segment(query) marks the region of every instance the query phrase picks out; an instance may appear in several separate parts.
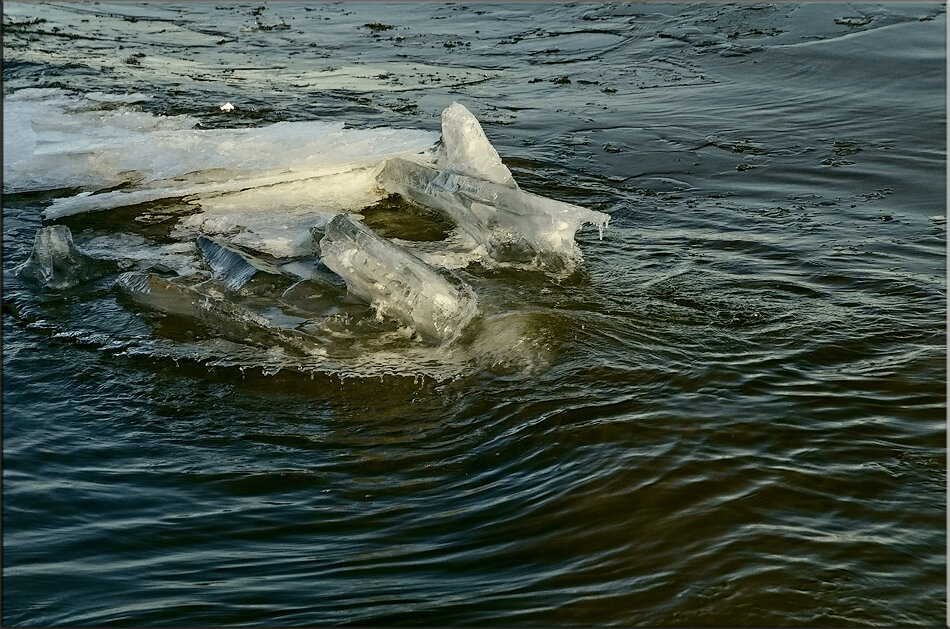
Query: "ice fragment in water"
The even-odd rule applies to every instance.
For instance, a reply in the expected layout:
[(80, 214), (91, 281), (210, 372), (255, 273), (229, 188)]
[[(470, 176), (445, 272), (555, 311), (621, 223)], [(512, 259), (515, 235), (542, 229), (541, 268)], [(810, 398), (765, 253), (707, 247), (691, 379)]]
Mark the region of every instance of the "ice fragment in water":
[(139, 272), (129, 272), (120, 275), (116, 282), (117, 288), (138, 304), (165, 313), (188, 317), (198, 320), (225, 336), (237, 342), (247, 342), (264, 346), (276, 344), (297, 353), (310, 354), (321, 354), (322, 350), (318, 348), (313, 337), (293, 329), (282, 328), (261, 315), (228, 300), (210, 296), (193, 287), (161, 278), (154, 274)]
[(561, 266), (579, 256), (574, 239), (575, 232), (585, 223), (598, 225), (601, 233), (609, 220), (609, 215), (520, 190), (473, 115), (460, 103), (453, 103), (442, 114), (442, 142), (434, 164), (425, 164), (398, 156), (386, 160), (377, 175), (378, 184), (389, 192), (396, 192), (418, 203), (444, 212), (478, 243), (484, 246), (493, 258), (504, 261), (528, 261), (536, 258), (550, 266)]
[(278, 275), (284, 274), (280, 268), (256, 257), (228, 246), (214, 239), (199, 235), (197, 239), (197, 244), (205, 261), (211, 268), (216, 279), (220, 279), (230, 290), (238, 290), (259, 273)]
[[(5, 193), (72, 188), (103, 191), (58, 199), (45, 211), (47, 221), (73, 214), (196, 195), (221, 209), (235, 200), (248, 201), (246, 191), (264, 187), (269, 198), (263, 208), (327, 210), (330, 215), (343, 211), (338, 205), (357, 207), (375, 194), (373, 177), (361, 171), (376, 167), (383, 159), (406, 152), (412, 154), (431, 148), (438, 136), (430, 131), (399, 129), (348, 129), (343, 122), (285, 121), (260, 127), (229, 129), (200, 129), (196, 118), (185, 116), (159, 116), (121, 106), (104, 108), (100, 101), (54, 89), (22, 89), (3, 97), (3, 188)], [(291, 184), (285, 189), (275, 189), (279, 184)], [(266, 218), (273, 212), (258, 212)]]
[(33, 250), (28, 260), (16, 269), (18, 275), (35, 280), (46, 286), (55, 289), (69, 288), (82, 282), (102, 275), (110, 265), (106, 262), (91, 257), (78, 249), (74, 243), (71, 231), (65, 225), (55, 225), (41, 228), (36, 233)]
[(345, 282), (337, 275), (330, 270), (322, 261), (317, 258), (313, 258), (309, 260), (294, 260), (281, 265), (281, 271), (299, 280), (309, 280), (339, 287), (345, 287)]
[(473, 291), (465, 282), (447, 272), (443, 275), (409, 252), (381, 237), (349, 216), (341, 213), (326, 226), (325, 235), (320, 243), (323, 263), (344, 279), (352, 295), (371, 304), (380, 316), (388, 316), (407, 324), (430, 343), (448, 343), (455, 339), (477, 312), (476, 299)]
[(538, 255), (545, 264), (557, 266), (578, 256), (574, 235), (583, 224), (596, 224), (602, 231), (609, 220), (609, 215), (480, 179), (445, 171), (402, 158), (393, 158), (386, 161), (378, 176), (378, 182), (386, 191), (399, 193), (413, 201), (444, 212), (478, 243), (484, 246), (492, 257), (501, 261), (527, 261)]
[(442, 128), (441, 142), (436, 161), (438, 168), (447, 172), (451, 172), (513, 188), (518, 187), (510, 171), (503, 163), (495, 148), (489, 141), (476, 117), (461, 104), (455, 102), (442, 112), (441, 120)]

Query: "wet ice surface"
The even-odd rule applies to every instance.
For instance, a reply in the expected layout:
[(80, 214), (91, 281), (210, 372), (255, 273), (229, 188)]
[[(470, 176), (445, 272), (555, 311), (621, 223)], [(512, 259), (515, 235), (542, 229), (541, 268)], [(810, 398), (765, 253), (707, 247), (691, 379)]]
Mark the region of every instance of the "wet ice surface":
[(74, 243), (70, 230), (66, 226), (55, 225), (41, 228), (37, 231), (32, 252), (26, 262), (16, 268), (16, 272), (18, 276), (32, 280), (40, 285), (53, 289), (66, 289), (105, 273), (106, 264), (79, 250)]
[(576, 231), (585, 224), (597, 224), (601, 237), (609, 219), (607, 214), (523, 192), (518, 188), (454, 173), (451, 169), (435, 168), (402, 158), (393, 158), (385, 162), (377, 178), (383, 188), (424, 205), (444, 211), (460, 229), (486, 250), (493, 260), (527, 262), (558, 270), (570, 268), (579, 255), (574, 239)]
[[(394, 337), (396, 349), (383, 342), (375, 350), (390, 352), (389, 373), (453, 378), (480, 367), (478, 352), (472, 353), (470, 364), (459, 364), (455, 355), (437, 372), (398, 357), (408, 341), (444, 347), (458, 340), (478, 313), (476, 290), (443, 262), (461, 257), (493, 268), (515, 262), (562, 279), (578, 271), (582, 257), (573, 237), (585, 223), (597, 224), (602, 237), (609, 215), (521, 191), (476, 119), (464, 106), (455, 102), (442, 113), (439, 142), (427, 131), (389, 129), (351, 130), (338, 123), (279, 122), (259, 128), (206, 130), (190, 117), (168, 119), (136, 111), (117, 97), (85, 97), (52, 88), (15, 91), (4, 121), (11, 158), (5, 164), (4, 191), (13, 194), (73, 187), (83, 191), (53, 199), (42, 215), (46, 222), (127, 208), (131, 221), (105, 235), (117, 249), (105, 257), (120, 260), (122, 269), (133, 268), (143, 246), (153, 245), (153, 259), (168, 240), (178, 243), (179, 259), (146, 270), (187, 270), (170, 281), (151, 273), (129, 272), (117, 279), (116, 288), (146, 310), (198, 320), (232, 341), (266, 350), (276, 343), (310, 356), (344, 358), (325, 337), (326, 321), (333, 321), (336, 337), (373, 336), (379, 326), (359, 327), (368, 319), (399, 324), (398, 332), (384, 325), (380, 338)], [(94, 275), (89, 269), (102, 264), (75, 248), (68, 226), (41, 229), (29, 262), (17, 272), (51, 289), (69, 288)], [(441, 213), (451, 231), (416, 255), (404, 240), (386, 238), (359, 222), (360, 210), (373, 208), (386, 196), (389, 214), (418, 209)], [(277, 368), (326, 370), (340, 367), (290, 360)], [(324, 285), (331, 274), (348, 287), (345, 295)], [(135, 225), (162, 226), (159, 239), (136, 230)], [(362, 357), (345, 374), (366, 376), (377, 373), (378, 360), (370, 372), (359, 371)], [(134, 248), (123, 256), (122, 238), (134, 238)], [(359, 301), (368, 307), (362, 313), (342, 301)], [(282, 300), (285, 289), (295, 296), (289, 304)]]
[[(39, 147), (43, 167), (24, 176), (37, 192), (4, 194), (4, 624), (518, 624), (735, 626), (934, 625), (946, 621), (946, 18), (943, 4), (425, 4), (48, 4), (6, 3), (4, 7), (4, 112), (33, 122), (5, 128), (5, 175)], [(394, 311), (379, 316), (384, 277), (406, 259), (420, 278), (472, 289), (477, 310), (456, 339), (425, 338)], [(484, 213), (461, 229), (448, 210), (424, 206), (444, 193), (455, 211), (479, 209), (485, 198), (552, 198), (580, 228), (569, 241), (553, 224), (529, 223), (547, 238), (526, 241), (518, 217)], [(359, 252), (329, 226), (337, 214), (354, 211), (352, 219), (398, 249), (363, 258), (375, 274), (342, 277), (320, 261), (320, 240)], [(44, 268), (79, 269), (68, 252), (23, 274), (45, 216), (47, 226), (69, 227), (78, 252), (105, 262), (104, 272), (43, 288)], [(498, 157), (437, 146), (443, 113), (456, 101), (474, 114)], [(419, 177), (392, 195), (384, 174), (402, 164)], [(611, 218), (601, 241), (597, 212)], [(402, 303), (419, 293), (407, 284)]]
[(476, 297), (469, 285), (448, 273), (444, 275), (404, 249), (380, 236), (345, 214), (339, 214), (327, 225), (326, 234), (321, 241), (321, 261), (343, 278), (352, 294), (372, 304), (380, 317), (390, 316), (401, 321), (428, 340), (440, 344), (450, 342), (459, 336), (477, 311)]

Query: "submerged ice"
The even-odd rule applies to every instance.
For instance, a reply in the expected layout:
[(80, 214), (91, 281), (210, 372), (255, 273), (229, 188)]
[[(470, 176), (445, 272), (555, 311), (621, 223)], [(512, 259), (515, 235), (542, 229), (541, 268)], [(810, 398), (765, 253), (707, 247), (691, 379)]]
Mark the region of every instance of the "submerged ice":
[[(389, 129), (345, 129), (342, 123), (287, 122), (246, 129), (201, 129), (194, 118), (156, 116), (118, 104), (117, 99), (72, 96), (60, 90), (21, 90), (4, 98), (4, 193), (67, 189), (74, 193), (55, 198), (44, 211), (46, 222), (130, 207), (134, 221), (119, 228), (129, 232), (93, 235), (91, 251), (112, 265), (106, 272), (100, 260), (74, 245), (69, 228), (55, 223), (38, 231), (33, 253), (17, 272), (50, 288), (65, 288), (119, 269), (138, 269), (116, 277), (116, 290), (134, 307), (196, 320), (233, 342), (282, 348), (294, 354), (313, 356), (328, 352), (328, 338), (351, 338), (356, 328), (341, 335), (339, 326), (361, 326), (353, 308), (364, 308), (374, 321), (390, 321), (426, 345), (442, 348), (464, 346), (476, 354), (488, 345), (485, 334), (499, 335), (494, 323), (514, 320), (493, 308), (480, 309), (478, 272), (448, 260), (482, 261), (489, 267), (514, 263), (557, 274), (568, 272), (582, 259), (574, 235), (586, 223), (605, 228), (609, 215), (521, 190), (474, 115), (458, 102), (443, 110), (441, 137), (425, 131)], [(418, 205), (445, 216), (447, 233), (434, 242), (414, 242), (381, 236), (362, 221), (360, 213), (394, 192), (405, 200), (386, 207), (395, 212)], [(137, 227), (169, 221), (161, 242)], [(134, 243), (125, 254), (133, 263), (116, 265), (124, 243)], [(179, 210), (161, 213), (169, 202)]]
[(122, 274), (117, 278), (116, 286), (119, 291), (140, 305), (162, 313), (183, 316), (199, 321), (231, 340), (256, 345), (270, 346), (275, 344), (294, 353), (322, 355), (321, 349), (314, 344), (313, 339), (296, 330), (283, 328), (262, 315), (223, 298), (214, 296), (202, 291), (199, 287), (167, 280), (151, 273), (133, 271)]

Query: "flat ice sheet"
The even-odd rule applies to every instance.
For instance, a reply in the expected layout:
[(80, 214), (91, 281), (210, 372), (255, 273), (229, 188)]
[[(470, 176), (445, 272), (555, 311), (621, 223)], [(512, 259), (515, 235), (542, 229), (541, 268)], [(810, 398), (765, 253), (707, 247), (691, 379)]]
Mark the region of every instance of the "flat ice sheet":
[(54, 220), (66, 216), (180, 197), (203, 211), (182, 223), (182, 238), (200, 233), (240, 235), (238, 242), (281, 257), (311, 253), (300, 240), (310, 226), (324, 223), (335, 214), (373, 203), (379, 196), (371, 169), (388, 157), (415, 154), (431, 148), (439, 136), (432, 132), (408, 129), (346, 129), (343, 122), (282, 122), (260, 127), (229, 129), (201, 129), (196, 119), (188, 116), (159, 116), (136, 110), (132, 104), (145, 98), (134, 93), (125, 97), (98, 95), (77, 96), (58, 89), (23, 89), (4, 98), (4, 193), (76, 188), (82, 192), (55, 200), (45, 212), (45, 219)]

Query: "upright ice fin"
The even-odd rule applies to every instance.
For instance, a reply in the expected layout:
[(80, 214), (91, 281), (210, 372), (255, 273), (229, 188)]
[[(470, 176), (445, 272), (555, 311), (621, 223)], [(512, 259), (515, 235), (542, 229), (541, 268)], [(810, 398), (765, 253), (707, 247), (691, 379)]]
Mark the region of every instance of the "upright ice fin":
[(102, 275), (109, 263), (93, 258), (79, 250), (74, 243), (71, 231), (64, 224), (39, 228), (35, 236), (33, 251), (27, 261), (16, 269), (16, 273), (22, 277), (30, 278), (54, 289), (70, 288), (82, 282)]
[(578, 253), (574, 239), (575, 232), (585, 223), (598, 225), (602, 231), (609, 219), (609, 215), (476, 178), (440, 170), (402, 158), (393, 158), (386, 161), (376, 180), (386, 191), (398, 193), (422, 205), (443, 211), (477, 242), (485, 247), (491, 256), (497, 260), (525, 262), (538, 257), (549, 267), (568, 266)]
[(443, 275), (414, 255), (385, 239), (347, 215), (339, 214), (327, 225), (324, 237), (321, 242), (322, 261), (332, 270), (344, 279), (351, 294), (370, 303), (380, 315), (394, 318), (410, 326), (428, 342), (445, 344), (455, 339), (477, 311), (475, 295), (471, 288), (461, 280), (449, 274)]
[(442, 170), (459, 174), (513, 188), (518, 187), (509, 169), (505, 166), (496, 150), (487, 138), (477, 118), (462, 105), (456, 102), (444, 110), (441, 117), (442, 130), (441, 145), (437, 155), (437, 166)]
[(199, 236), (196, 241), (204, 259), (213, 270), (215, 278), (222, 280), (231, 290), (238, 290), (259, 273), (265, 273), (273, 275), (283, 275), (281, 269), (260, 259), (230, 247), (214, 239), (203, 236)]
[(165, 313), (189, 317), (202, 322), (227, 337), (238, 342), (248, 342), (264, 346), (277, 345), (297, 353), (312, 354), (321, 353), (313, 338), (296, 330), (283, 328), (256, 313), (230, 301), (205, 294), (192, 287), (163, 279), (153, 274), (138, 272), (128, 272), (118, 276), (116, 287), (138, 304)]
[(442, 113), (442, 141), (434, 166), (398, 156), (386, 160), (377, 173), (377, 183), (388, 192), (397, 193), (425, 206), (440, 210), (453, 219), (461, 230), (467, 233), (497, 260), (508, 262), (538, 262), (553, 270), (559, 271), (570, 267), (579, 254), (574, 241), (575, 232), (585, 223), (597, 225), (602, 233), (610, 217), (606, 214), (521, 191), (483, 132), (476, 118), (462, 105), (454, 103)]

